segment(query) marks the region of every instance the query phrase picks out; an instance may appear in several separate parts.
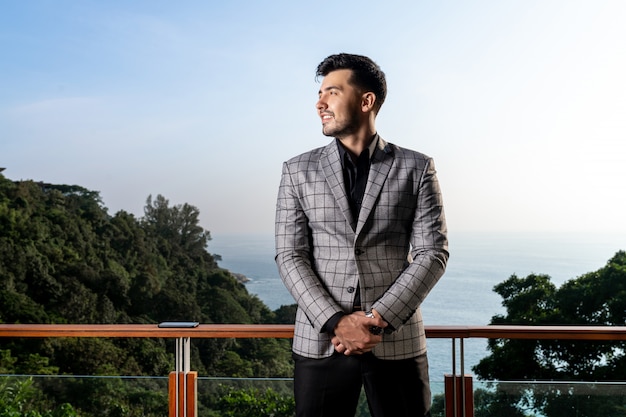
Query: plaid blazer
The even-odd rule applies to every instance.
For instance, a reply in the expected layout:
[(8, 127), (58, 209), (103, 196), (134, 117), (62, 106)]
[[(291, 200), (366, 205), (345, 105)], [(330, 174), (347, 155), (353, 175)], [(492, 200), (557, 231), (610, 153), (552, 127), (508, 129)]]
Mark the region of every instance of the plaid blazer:
[(275, 232), (276, 260), (281, 278), (298, 305), (292, 351), (305, 357), (320, 358), (333, 355), (332, 334), (321, 332), (323, 326), (337, 311), (352, 312), (356, 288), (360, 289), (361, 304), (365, 310), (375, 308), (393, 328), (393, 332), (384, 334), (383, 341), (372, 350), (376, 356), (385, 359), (406, 359), (426, 352), (426, 342), (420, 307), (426, 296), (443, 274), (448, 257), (447, 233), (441, 193), (432, 159), (420, 153), (395, 146), (379, 138), (373, 155), (364, 197), (358, 219), (351, 214), (337, 143), (333, 141), (328, 145), (300, 155), (284, 163), (277, 201)]

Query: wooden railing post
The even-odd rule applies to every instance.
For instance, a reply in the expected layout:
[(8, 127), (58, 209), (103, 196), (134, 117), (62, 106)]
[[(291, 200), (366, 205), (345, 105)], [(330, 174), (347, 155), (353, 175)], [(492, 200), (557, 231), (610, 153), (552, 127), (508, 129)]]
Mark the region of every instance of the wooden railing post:
[(456, 337), (451, 337), (452, 347), (452, 374), (448, 374), (444, 375), (445, 417), (474, 417), (473, 384), (472, 375), (465, 375), (464, 350), (464, 338), (460, 337), (460, 373), (457, 373), (456, 356), (457, 358), (456, 345)]
[(168, 389), (169, 401), (169, 417), (197, 417), (197, 372), (190, 370), (190, 337), (181, 337), (176, 340), (176, 346), (175, 371), (169, 374), (169, 385)]
[(444, 375), (445, 387), (445, 417), (474, 417), (473, 381), (472, 375), (453, 375), (447, 374)]
[(197, 417), (197, 372), (191, 371), (186, 374), (186, 413), (187, 411), (186, 417)]
[(168, 384), (168, 391), (169, 417), (178, 417), (178, 381), (177, 383), (178, 376), (178, 372), (173, 371), (169, 373)]

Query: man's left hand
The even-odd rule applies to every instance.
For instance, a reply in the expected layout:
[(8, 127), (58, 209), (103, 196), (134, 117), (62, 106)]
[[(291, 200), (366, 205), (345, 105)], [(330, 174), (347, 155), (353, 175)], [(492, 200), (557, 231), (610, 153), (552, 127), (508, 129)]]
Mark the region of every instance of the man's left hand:
[(345, 355), (362, 354), (371, 351), (376, 345), (382, 341), (382, 335), (371, 334), (370, 327), (378, 327), (383, 328), (387, 327), (387, 323), (383, 320), (376, 310), (372, 310), (374, 318), (366, 317), (364, 312), (360, 311), (344, 316), (339, 322), (334, 330), (334, 335), (331, 341), (336, 351)]

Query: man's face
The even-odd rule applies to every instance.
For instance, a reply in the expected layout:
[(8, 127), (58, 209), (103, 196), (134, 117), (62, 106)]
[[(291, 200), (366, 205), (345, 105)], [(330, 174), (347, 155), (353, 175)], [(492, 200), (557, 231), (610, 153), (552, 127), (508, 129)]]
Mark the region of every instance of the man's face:
[(323, 79), (319, 93), (319, 99), (316, 105), (317, 110), (322, 122), (322, 130), (324, 135), (335, 137), (340, 139), (354, 133), (358, 128), (361, 120), (360, 116), (361, 110), (361, 94), (349, 81), (353, 71), (346, 69), (329, 72)]

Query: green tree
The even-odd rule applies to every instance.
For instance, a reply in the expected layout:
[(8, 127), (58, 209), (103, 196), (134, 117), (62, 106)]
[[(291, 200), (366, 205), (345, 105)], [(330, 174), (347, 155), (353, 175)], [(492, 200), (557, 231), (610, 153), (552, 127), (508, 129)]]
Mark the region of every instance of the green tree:
[(51, 409), (41, 412), (37, 410), (41, 404), (39, 403), (41, 394), (34, 385), (32, 378), (22, 380), (6, 378), (0, 378), (0, 417), (78, 417), (79, 415), (70, 404), (65, 403)]
[[(551, 283), (549, 276), (533, 274), (521, 279), (514, 275), (493, 289), (502, 297), (507, 314), (493, 317), (491, 324), (542, 325), (623, 325), (626, 318), (626, 252), (620, 251), (602, 268), (566, 282), (558, 289)], [(482, 360), (473, 369), (480, 378), (489, 380), (512, 381), (544, 381), (549, 380), (572, 381), (624, 380), (626, 376), (626, 343), (621, 341), (603, 342), (557, 340), (536, 340), (490, 339), (487, 344), (491, 354)], [(602, 397), (577, 392), (576, 387), (565, 393), (556, 387), (545, 390), (536, 390), (530, 396), (522, 384), (518, 393), (519, 401), (516, 405), (517, 409), (532, 408), (549, 417), (574, 416), (571, 406), (579, 395), (587, 400), (577, 403), (576, 415), (584, 417), (623, 415), (626, 399), (618, 396)], [(491, 401), (487, 410), (502, 407), (503, 401)]]
[(275, 312), (275, 322), (283, 324), (294, 324), (296, 315), (297, 308), (297, 304), (293, 304), (289, 305), (283, 305), (278, 308)]
[(252, 389), (245, 389), (241, 390), (233, 389), (228, 390), (221, 396), (217, 407), (222, 416), (229, 417), (292, 417), (295, 413), (295, 403), (292, 396), (282, 396), (270, 388), (263, 391)]
[[(138, 218), (124, 211), (109, 215), (98, 192), (75, 185), (58, 185), (29, 181), (10, 181), (0, 174), (0, 323), (155, 323), (168, 320), (195, 320), (204, 323), (271, 323), (278, 317), (228, 271), (218, 267), (219, 256), (209, 253), (210, 233), (199, 225), (199, 209), (189, 204), (171, 206), (165, 196), (148, 197), (143, 218)], [(148, 339), (0, 339), (0, 371), (43, 374), (60, 373), (88, 375), (165, 375), (173, 366), (173, 341)], [(192, 360), (195, 370), (207, 375), (288, 376), (292, 374), (289, 341), (266, 339), (237, 340), (223, 339), (203, 339), (192, 342)], [(84, 416), (131, 415), (131, 405), (125, 396), (149, 393), (151, 389), (131, 393), (130, 389), (112, 382), (105, 386), (84, 382), (65, 388), (36, 381), (38, 393), (54, 407), (70, 401)], [(142, 416), (161, 415), (148, 405), (136, 401), (132, 407), (140, 407)], [(154, 407), (163, 399), (151, 398)]]

